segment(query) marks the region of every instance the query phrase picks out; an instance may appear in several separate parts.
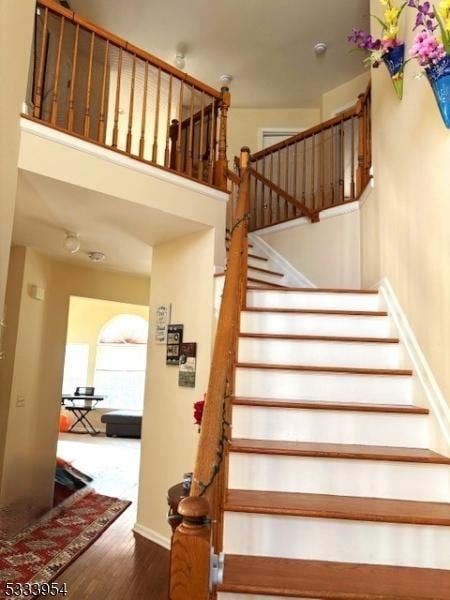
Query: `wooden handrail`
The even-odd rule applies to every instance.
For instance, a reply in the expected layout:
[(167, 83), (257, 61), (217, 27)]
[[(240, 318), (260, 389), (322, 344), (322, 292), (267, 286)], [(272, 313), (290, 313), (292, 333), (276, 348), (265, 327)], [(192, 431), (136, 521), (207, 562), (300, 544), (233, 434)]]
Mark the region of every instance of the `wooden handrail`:
[(114, 44), (159, 68), (163, 71), (193, 86), (198, 90), (203, 91), (217, 99), (221, 99), (221, 92), (215, 89), (173, 66), (152, 54), (134, 45), (120, 37), (82, 17), (73, 11), (64, 7), (54, 0), (38, 0), (37, 4), (48, 8), (53, 12), (65, 17), (65, 19), (79, 25)]
[(206, 600), (210, 599), (209, 578), (209, 563), (210, 547), (217, 554), (222, 548), (223, 511), (226, 483), (226, 463), (231, 412), (231, 397), (234, 392), (234, 376), (240, 321), (240, 312), (246, 301), (249, 197), (249, 148), (243, 148), (241, 154), (241, 168), (239, 178), (227, 170), (233, 185), (239, 182), (239, 195), (233, 224), (229, 234), (229, 254), (208, 385), (190, 497), (180, 502), (179, 511), (183, 518), (183, 524), (175, 531), (172, 542), (170, 580), (170, 600)]
[(287, 139), (272, 145), (251, 155), (250, 159), (252, 163), (279, 150), (295, 144), (309, 138), (318, 133), (326, 129), (330, 129), (334, 126), (338, 125), (343, 121), (347, 121), (353, 117), (357, 116), (361, 113), (363, 105), (370, 93), (371, 86), (370, 82), (364, 94), (360, 97), (353, 107), (348, 109), (339, 115), (331, 118), (293, 136)]

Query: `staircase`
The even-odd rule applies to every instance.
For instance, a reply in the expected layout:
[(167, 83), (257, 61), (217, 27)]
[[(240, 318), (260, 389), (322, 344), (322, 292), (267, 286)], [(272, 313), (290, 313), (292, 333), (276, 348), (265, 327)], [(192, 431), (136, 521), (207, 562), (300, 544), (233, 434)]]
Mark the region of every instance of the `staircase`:
[(428, 409), (414, 405), (413, 374), (406, 362), (392, 323), (376, 290), (331, 290), (283, 287), (283, 276), (261, 266), (263, 277), (253, 277), (254, 265), (266, 263), (250, 247), (247, 305), (241, 314), (232, 414), (232, 439), (229, 447), (227, 492), (225, 496), (223, 549), (225, 554), (224, 582), (218, 588), (218, 600), (265, 600), (284, 598), (375, 600), (449, 600), (450, 596), (450, 459), (428, 449)]

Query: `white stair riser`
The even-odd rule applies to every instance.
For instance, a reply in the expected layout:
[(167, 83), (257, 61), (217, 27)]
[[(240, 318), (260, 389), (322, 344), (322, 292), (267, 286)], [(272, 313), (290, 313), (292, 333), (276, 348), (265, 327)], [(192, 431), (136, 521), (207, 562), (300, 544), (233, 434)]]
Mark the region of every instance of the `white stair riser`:
[(247, 333), (261, 333), (284, 334), (343, 336), (372, 337), (392, 337), (393, 329), (388, 317), (380, 316), (359, 316), (308, 314), (297, 314), (262, 312), (250, 312), (242, 311), (241, 316), (241, 331)]
[[(269, 283), (273, 283), (281, 285), (284, 285), (284, 277), (282, 277), (268, 273), (263, 272), (256, 270), (249, 266), (248, 271), (248, 277), (256, 278), (265, 281)], [(258, 264), (262, 268), (266, 268), (263, 266)]]
[[(286, 600), (286, 596), (273, 596), (249, 594), (218, 592), (218, 600)], [(320, 600), (320, 599), (292, 597), (290, 595), (289, 600)]]
[(367, 375), (347, 373), (336, 373), (278, 370), (250, 368), (236, 368), (235, 396), (250, 397), (273, 398), (366, 403), (391, 404), (411, 404), (412, 384), (412, 377), (406, 376), (374, 375)]
[(239, 341), (239, 362), (246, 362), (280, 364), (288, 364), (326, 366), (360, 367), (377, 368), (401, 368), (400, 344), (328, 342), (324, 341), (304, 341), (248, 338), (242, 337)]
[(247, 296), (247, 300), (248, 306), (264, 308), (268, 307), (306, 309), (351, 310), (377, 311), (381, 309), (381, 300), (379, 294), (360, 294), (338, 293), (310, 292), (289, 292), (267, 291), (248, 291)]
[(285, 456), (239, 453), (231, 452), (229, 460), (229, 475), (228, 488), (234, 489), (267, 490), (381, 498), (444, 502), (450, 502), (450, 488), (449, 467), (445, 465), (422, 463), (395, 462), (380, 460), (364, 460), (340, 458)]
[(286, 558), (404, 566), (443, 569), (450, 569), (450, 527), (334, 519), (239, 513), (226, 512), (224, 522), (224, 552), (232, 554), (282, 557)]
[[(250, 257), (248, 259), (248, 264), (249, 268), (254, 267), (271, 269), (271, 268), (268, 261), (258, 259)], [(278, 270), (277, 269), (276, 269), (275, 268), (271, 270)]]
[(428, 424), (426, 415), (405, 415), (393, 413), (384, 413), (283, 408), (270, 408), (246, 406), (233, 406), (232, 432), (233, 438), (295, 441), (392, 446), (422, 448), (428, 448)]

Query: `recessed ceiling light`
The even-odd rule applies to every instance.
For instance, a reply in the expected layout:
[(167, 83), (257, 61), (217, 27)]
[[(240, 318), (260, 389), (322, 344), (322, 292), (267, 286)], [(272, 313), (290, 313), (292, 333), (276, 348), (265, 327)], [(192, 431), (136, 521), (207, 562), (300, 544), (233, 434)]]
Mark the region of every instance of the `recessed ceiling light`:
[(67, 231), (65, 240), (63, 245), (65, 250), (70, 253), (73, 254), (77, 253), (79, 250), (81, 245), (78, 236), (78, 234), (72, 232), (68, 232)]
[(321, 55), (325, 54), (328, 48), (328, 45), (324, 42), (319, 42), (314, 46), (314, 50), (317, 55)]
[(97, 251), (91, 251), (87, 253), (89, 259), (94, 262), (102, 262), (104, 261), (106, 257), (104, 253)]

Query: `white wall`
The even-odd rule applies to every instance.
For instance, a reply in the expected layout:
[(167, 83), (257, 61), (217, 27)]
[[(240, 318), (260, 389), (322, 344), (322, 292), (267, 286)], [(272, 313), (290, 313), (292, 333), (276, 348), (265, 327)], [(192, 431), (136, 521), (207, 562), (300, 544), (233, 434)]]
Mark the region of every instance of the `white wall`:
[(148, 377), (144, 409), (140, 480), (137, 523), (138, 531), (155, 539), (167, 539), (171, 533), (166, 519), (167, 511), (167, 488), (181, 481), (184, 473), (192, 471), (198, 442), (197, 428), (193, 421), (193, 403), (202, 399), (207, 387), (213, 339), (213, 313), (214, 279), (212, 275), (214, 262), (214, 235), (212, 231), (191, 235), (154, 248), (150, 302), (150, 331), (155, 330), (155, 310), (158, 305), (172, 303), (172, 323), (184, 323), (184, 342), (197, 342), (197, 371), (195, 388), (178, 387), (178, 367), (165, 365), (166, 346), (155, 344), (153, 335), (149, 340), (148, 353)]

